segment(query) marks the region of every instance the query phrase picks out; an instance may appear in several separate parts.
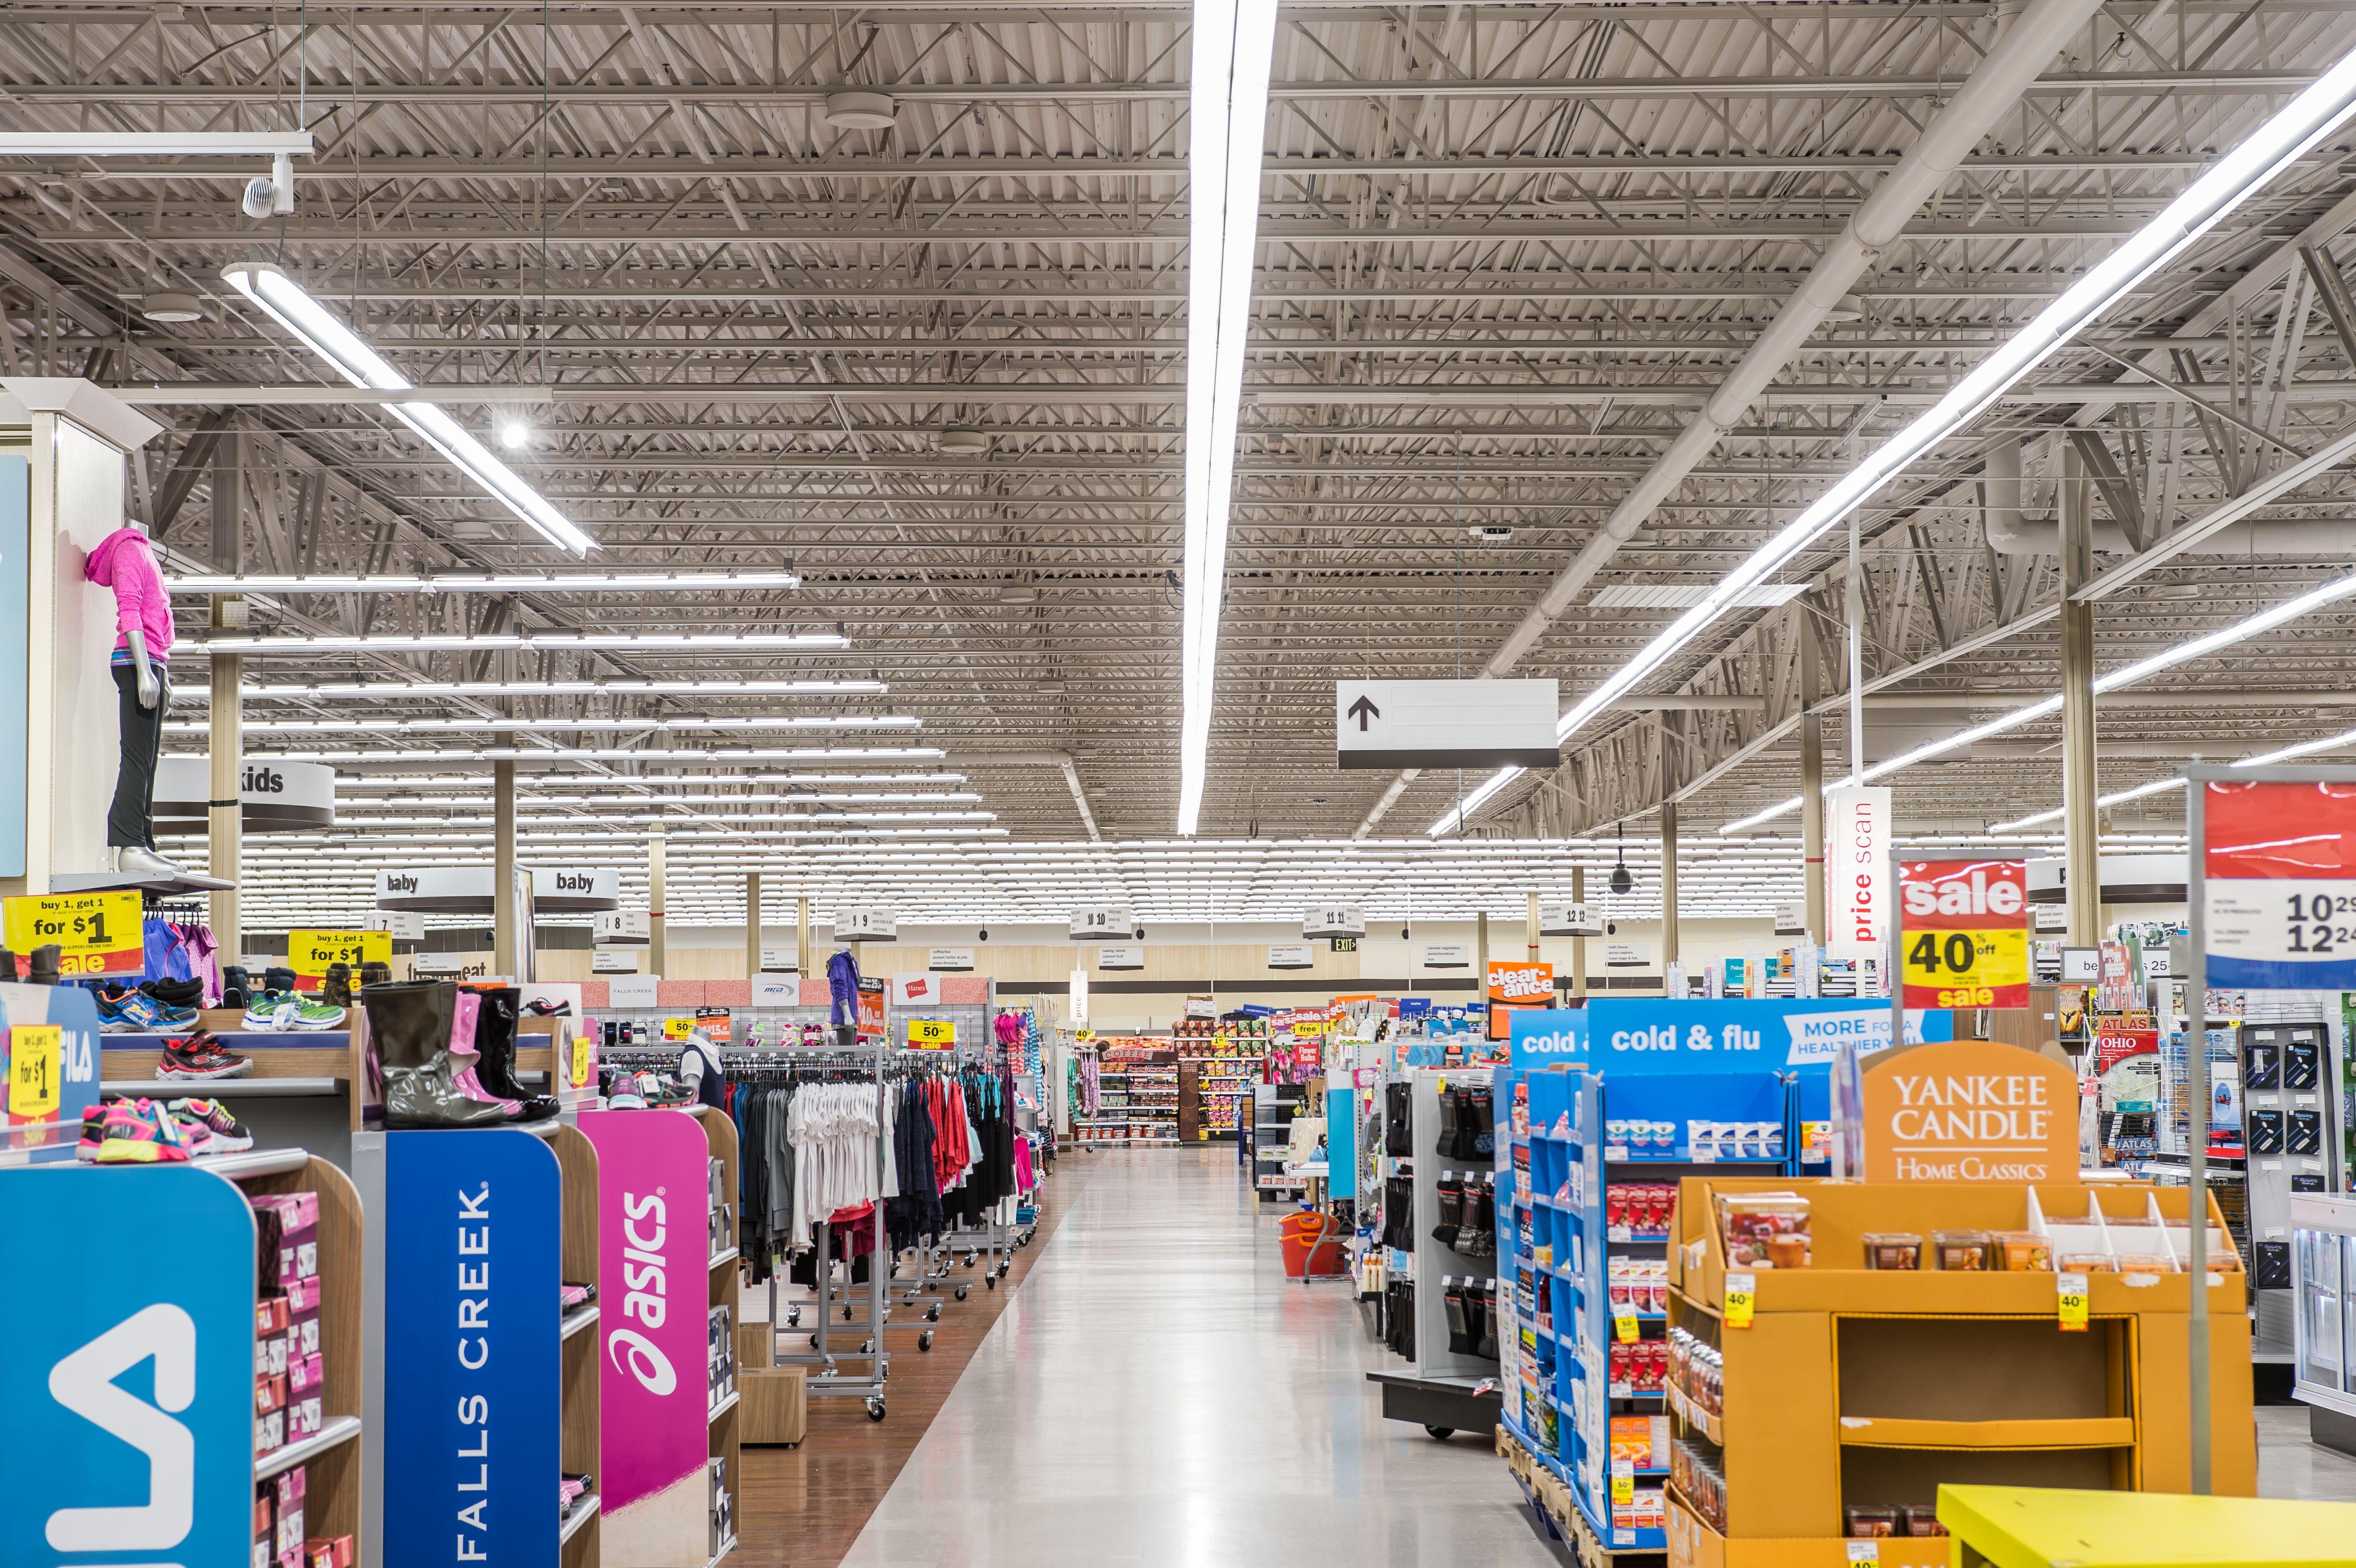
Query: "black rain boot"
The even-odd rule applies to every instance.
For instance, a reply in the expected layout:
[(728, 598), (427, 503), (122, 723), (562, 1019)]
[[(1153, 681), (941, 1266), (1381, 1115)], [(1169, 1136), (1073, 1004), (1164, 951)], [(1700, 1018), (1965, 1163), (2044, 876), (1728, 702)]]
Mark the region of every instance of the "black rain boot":
[(471, 1099), (455, 1085), (455, 1074), (464, 1063), (450, 1050), (457, 988), (450, 982), (423, 981), (366, 988), (361, 995), (369, 1023), (372, 1058), (380, 1072), (387, 1129), (478, 1127), (498, 1125), (509, 1120), (498, 1104)]
[(364, 989), (368, 986), (393, 983), (393, 975), (390, 964), (380, 961), (364, 961), (359, 967), (359, 976)]
[(20, 971), (17, 957), (13, 952), (4, 947), (0, 947), (0, 983), (20, 983)]
[(61, 946), (51, 943), (37, 948), (30, 955), (27, 983), (37, 986), (56, 987), (61, 983), (60, 965)]
[(520, 990), (516, 987), (481, 988), (476, 1035), (477, 1081), (492, 1094), (523, 1102), (522, 1121), (538, 1121), (556, 1115), (559, 1104), (552, 1095), (535, 1093), (518, 1083), (514, 1072), (519, 1040), (517, 1031)]
[(221, 967), (221, 1008), (241, 1010), (249, 1007), (253, 999), (246, 969), (242, 966), (231, 965)]
[(323, 978), (321, 991), (321, 1000), (328, 1004), (348, 1008), (352, 1005), (352, 995), (350, 987), (351, 969), (348, 964), (338, 962), (328, 966)]
[(265, 969), (264, 989), (283, 995), (290, 995), (296, 990), (296, 976), (291, 967), (270, 966)]

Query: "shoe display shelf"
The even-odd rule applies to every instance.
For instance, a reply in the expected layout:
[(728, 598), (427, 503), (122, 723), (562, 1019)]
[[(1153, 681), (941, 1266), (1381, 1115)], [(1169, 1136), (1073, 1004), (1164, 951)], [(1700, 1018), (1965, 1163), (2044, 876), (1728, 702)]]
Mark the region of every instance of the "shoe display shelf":
[(556, 1098), (564, 1109), (593, 1105), (598, 1098), (598, 1063), (603, 1019), (598, 1015), (543, 1017), (524, 1014), (517, 1021), (515, 1070), (519, 1081)]
[[(66, 1160), (0, 1168), (0, 1200), (10, 1219), (11, 1345), (0, 1369), (0, 1466), (35, 1506), (10, 1509), (0, 1522), (0, 1562), (48, 1561), (57, 1552), (137, 1553), (157, 1545), (144, 1509), (123, 1509), (123, 1499), (177, 1493), (189, 1509), (171, 1551), (187, 1563), (252, 1561), (256, 1486), (303, 1466), (306, 1539), (357, 1535), (361, 1529), (365, 1463), (379, 1437), (364, 1424), (363, 1272), (367, 1265), (361, 1203), (350, 1179), (331, 1162), (301, 1149), (262, 1149), (168, 1163), (97, 1166), (73, 1162)], [(322, 1375), (317, 1427), (259, 1455), (255, 1386), (262, 1371), (253, 1198), (299, 1192), (316, 1194), (317, 1342)], [(152, 1361), (155, 1404), (170, 1412), (169, 1421), (116, 1385), (148, 1386), (135, 1369)], [(95, 1247), (137, 1264), (101, 1264)]]
[[(1499, 1296), (1495, 1257), (1487, 1251), (1445, 1245), (1433, 1232), (1442, 1222), (1439, 1188), (1444, 1172), (1494, 1166), (1494, 1149), (1480, 1154), (1443, 1154), (1443, 1093), (1452, 1088), (1494, 1088), (1494, 1069), (1408, 1070), (1410, 1156), (1390, 1161), (1389, 1177), (1409, 1179), (1412, 1249), (1390, 1249), (1386, 1264), (1388, 1280), (1410, 1282), (1413, 1300), (1412, 1356), (1408, 1371), (1369, 1372), (1368, 1379), (1381, 1387), (1385, 1418), (1420, 1424), (1436, 1433), (1490, 1430), (1501, 1417), (1500, 1358), (1452, 1349), (1448, 1307), (1450, 1280), (1483, 1280), (1488, 1300)], [(1280, 1157), (1281, 1148), (1271, 1145), (1269, 1154)]]
[[(1854, 1560), (1844, 1509), (1856, 1505), (1944, 1509), (1941, 1487), (2056, 1486), (2101, 1492), (2185, 1492), (2190, 1482), (2188, 1357), (2191, 1276), (2179, 1270), (2189, 1244), (2189, 1191), (2123, 1183), (2086, 1187), (1781, 1181), (1771, 1184), (1809, 1199), (1810, 1267), (1755, 1270), (1749, 1326), (1728, 1315), (1728, 1253), (1713, 1216), (1717, 1193), (1770, 1185), (1699, 1176), (1682, 1179), (1671, 1251), (1671, 1320), (1723, 1358), (1719, 1413), (1674, 1393), (1671, 1409), (1678, 1441), (1708, 1456), (1723, 1478), (1723, 1531), (1672, 1483), (1668, 1501), (1670, 1562), (1679, 1568), (1839, 1568)], [(1866, 1269), (1866, 1233), (2040, 1231), (2055, 1254), (2168, 1255), (2179, 1273), (2088, 1272), (2087, 1323), (2079, 1332), (2062, 1328), (2055, 1273)], [(2211, 1255), (2227, 1261), (2208, 1277), (2213, 1489), (2222, 1496), (2254, 1495), (2256, 1460), (2246, 1282), (2214, 1200), (2207, 1204)], [(1944, 1568), (1954, 1541), (1895, 1535), (1874, 1542), (1885, 1568)]]
[[(586, 1567), (601, 1561), (602, 1424), (597, 1328), (607, 1309), (604, 1298), (567, 1313), (562, 1307), (562, 1283), (600, 1281), (604, 1231), (597, 1150), (575, 1125), (555, 1117), (529, 1125), (445, 1130), (368, 1131), (355, 1136), (355, 1176), (382, 1260), (365, 1301), (371, 1427), (380, 1431), (361, 1535), (362, 1562), (371, 1565), (460, 1559)], [(560, 1513), (562, 1474), (590, 1474), (594, 1492)]]
[[(1666, 1548), (1666, 1358), (1669, 1228), (1656, 1211), (1631, 1215), (1623, 1194), (1653, 1193), (1695, 1172), (1753, 1173), (1780, 1187), (1797, 1134), (1795, 1084), (1773, 1072), (1594, 1074), (1569, 1068), (1500, 1070), (1496, 1098), (1505, 1104), (1500, 1132), (1511, 1145), (1498, 1179), (1514, 1201), (1500, 1205), (1501, 1253), (1512, 1255), (1511, 1323), (1501, 1323), (1501, 1343), (1510, 1351), (1505, 1418), (1519, 1441), (1560, 1468), (1586, 1529), (1605, 1552), (1659, 1552)], [(1720, 1143), (1707, 1131), (1731, 1124), (1776, 1130), (1773, 1141)]]
[[(352, 1136), (362, 1129), (366, 1116), (368, 1028), (365, 1011), (355, 1000), (342, 1028), (315, 1031), (260, 1031), (246, 1029), (241, 1009), (206, 1009), (187, 1029), (100, 1035), (102, 1093), (160, 1098), (202, 1097), (227, 1100), (262, 1147), (310, 1147), (349, 1170)], [(234, 1077), (213, 1079), (163, 1076), (160, 1070), (164, 1041), (187, 1036), (199, 1028), (213, 1033), (223, 1050), (251, 1061), (251, 1071)]]

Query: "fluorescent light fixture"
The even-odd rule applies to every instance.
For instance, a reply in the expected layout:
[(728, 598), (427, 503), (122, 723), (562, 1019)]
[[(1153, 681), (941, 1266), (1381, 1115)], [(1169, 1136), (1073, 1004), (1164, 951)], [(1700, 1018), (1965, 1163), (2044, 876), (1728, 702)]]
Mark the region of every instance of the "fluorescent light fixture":
[(1178, 833), (1196, 833), (1206, 773), (1237, 434), (1251, 297), (1263, 151), (1277, 8), (1276, 0), (1197, 0), (1193, 10), (1189, 167), (1190, 225), (1182, 631), (1182, 716)]
[[(982, 798), (977, 791), (946, 791), (929, 794), (906, 791), (759, 792), (734, 795), (711, 793), (674, 794), (648, 790), (598, 795), (535, 793), (519, 798), (526, 806), (563, 806), (586, 810), (642, 806), (648, 805), (708, 805), (821, 804), (925, 804), (977, 802)], [(462, 781), (468, 794), (453, 797), (424, 790), (401, 790), (397, 799), (338, 799), (337, 811), (444, 807), (455, 810), (492, 809), (496, 797), (484, 792), (484, 780), (478, 775)], [(403, 781), (394, 778), (365, 781), (380, 786), (399, 786)], [(338, 780), (339, 790), (358, 781)]]
[[(840, 811), (789, 813), (696, 814), (690, 819), (658, 811), (642, 811), (594, 817), (577, 816), (566, 812), (533, 812), (519, 814), (519, 823), (536, 833), (551, 824), (570, 824), (589, 827), (631, 824), (652, 825), (693, 820), (718, 825), (800, 823), (909, 821), (995, 821), (996, 813), (984, 810), (960, 811)], [(417, 816), (355, 818), (337, 826), (368, 834), (392, 827), (490, 827), (493, 820), (487, 813), (475, 817)]]
[[(347, 325), (323, 307), (286, 272), (269, 262), (245, 260), (223, 269), (224, 278), (355, 387), (384, 391), (410, 391), (413, 388)], [(553, 545), (584, 557), (594, 542), (434, 402), (403, 402), (381, 405)]]
[(314, 135), (306, 132), (112, 132), (91, 133), (25, 132), (0, 133), (0, 155), (37, 157), (178, 156), (311, 156), (314, 152)]
[[(2149, 782), (2118, 793), (2098, 796), (2095, 803), (2098, 807), (2106, 807), (2180, 788), (2186, 781), (2179, 775)], [(1991, 836), (1999, 836), (2060, 820), (2064, 815), (2064, 808), (2056, 808), (2005, 823), (1991, 825), (1987, 831)], [(2254, 765), (2261, 759), (2252, 759), (2250, 763), (2235, 765)]]
[(552, 747), (491, 747), (455, 749), (246, 752), (248, 760), (294, 761), (350, 763), (494, 762), (498, 761), (691, 762), (721, 764), (742, 762), (918, 760), (944, 756), (939, 747), (802, 748), (584, 748)]
[(1517, 765), (1506, 765), (1484, 781), (1460, 804), (1454, 803), (1426, 830), (1428, 837), (1438, 837), (1462, 827), (1471, 816), (1526, 770)]
[(170, 591), (192, 594), (318, 592), (323, 593), (494, 592), (640, 592), (799, 588), (803, 580), (793, 571), (649, 571), (562, 574), (521, 572), (422, 574), (185, 574), (166, 579)]
[(835, 634), (699, 633), (695, 634), (586, 634), (541, 632), (526, 634), (350, 635), (215, 636), (177, 642), (172, 651), (198, 658), (220, 651), (258, 655), (333, 652), (382, 652), (621, 649), (645, 653), (712, 648), (762, 649), (841, 649), (850, 645), (847, 637)]
[[(242, 720), (242, 727), (248, 734), (302, 734), (358, 733), (383, 735), (459, 733), (491, 731), (540, 732), (575, 731), (634, 731), (653, 729), (725, 730), (851, 730), (921, 728), (922, 720), (910, 716), (851, 716), (807, 715), (744, 717), (678, 716), (573, 719), (487, 717), (333, 720)], [(200, 734), (209, 732), (209, 720), (168, 720), (164, 728), (168, 733)]]
[[(706, 773), (619, 775), (525, 772), (518, 773), (519, 785), (527, 789), (557, 788), (573, 790), (598, 789), (636, 794), (669, 788), (722, 784), (950, 784), (966, 783), (965, 775), (952, 773)], [(481, 774), (396, 774), (389, 775), (348, 775), (337, 779), (337, 790), (373, 789), (426, 792), (444, 790), (481, 791), (485, 784)]]
[[(249, 684), (240, 687), (243, 700), (368, 699), (403, 699), (478, 696), (623, 696), (684, 695), (688, 696), (879, 694), (889, 690), (888, 684), (879, 680), (781, 679), (777, 680), (619, 680), (565, 681), (348, 682)], [(192, 684), (189, 693), (209, 700), (209, 689), (201, 684)]]
[(2356, 53), (2350, 53), (2191, 183), (2185, 191), (1967, 373), (1933, 405), (1871, 453), (1623, 666), (1567, 711), (1558, 723), (1558, 739), (1566, 740), (1645, 678), (1754, 586), (1866, 501), (1908, 464), (1974, 420), (2010, 387), (2068, 342), (2090, 321), (2191, 244), (2343, 121), (2356, 105)]

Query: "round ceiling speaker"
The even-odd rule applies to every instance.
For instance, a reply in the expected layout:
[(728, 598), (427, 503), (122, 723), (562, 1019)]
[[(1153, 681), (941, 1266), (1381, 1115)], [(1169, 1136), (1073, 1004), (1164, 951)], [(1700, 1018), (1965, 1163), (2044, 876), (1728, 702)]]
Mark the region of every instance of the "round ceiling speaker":
[(187, 292), (168, 291), (145, 294), (140, 303), (140, 315), (148, 321), (168, 324), (183, 324), (199, 321), (204, 317), (203, 303), (198, 295)]
[(825, 101), (825, 121), (835, 129), (875, 131), (890, 128), (895, 123), (895, 104), (891, 95), (882, 91), (852, 90), (830, 93)]
[(937, 439), (937, 450), (946, 454), (958, 455), (983, 455), (991, 450), (991, 436), (983, 431), (961, 428), (941, 430)]

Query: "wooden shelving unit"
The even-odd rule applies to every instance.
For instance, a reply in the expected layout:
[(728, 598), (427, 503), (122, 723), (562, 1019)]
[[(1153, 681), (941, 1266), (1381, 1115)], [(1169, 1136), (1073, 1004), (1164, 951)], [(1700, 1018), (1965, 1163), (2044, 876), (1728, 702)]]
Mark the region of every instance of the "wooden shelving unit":
[(241, 1077), (213, 1080), (166, 1079), (158, 1075), (164, 1041), (192, 1031), (101, 1035), (101, 1093), (166, 1099), (198, 1097), (222, 1099), (253, 1132), (259, 1143), (273, 1148), (311, 1148), (348, 1169), (351, 1136), (362, 1129), (366, 1114), (368, 1031), (364, 1011), (355, 1003), (344, 1029), (322, 1031), (254, 1031), (242, 1029), (242, 1011), (212, 1008), (200, 1014), (198, 1026), (213, 1031), (225, 1049), (250, 1059), (252, 1069)]
[[(591, 1494), (576, 1501), (571, 1515), (560, 1521), (560, 1562), (566, 1568), (590, 1568), (601, 1560), (600, 1508), (595, 1488), (602, 1474), (601, 1456), (599, 1335), (594, 1331), (602, 1306), (594, 1301), (561, 1317), (561, 1471), (591, 1476)], [(560, 1124), (548, 1137), (560, 1167), (562, 1198), (561, 1272), (563, 1281), (594, 1285), (600, 1279), (600, 1232), (598, 1157), (594, 1144), (575, 1127)]]
[[(735, 1342), (734, 1307), (737, 1298), (740, 1250), (740, 1205), (733, 1200), (739, 1188), (737, 1133), (733, 1118), (716, 1108), (698, 1107), (694, 1114), (705, 1130), (712, 1157), (722, 1161), (722, 1212), (725, 1226), (724, 1245), (712, 1254), (709, 1273), (709, 1306), (731, 1307), (730, 1340)], [(723, 1486), (731, 1499), (731, 1518), (742, 1520), (742, 1395), (746, 1369), (738, 1365), (735, 1388), (712, 1406), (710, 1421), (710, 1456), (724, 1462)], [(736, 1544), (734, 1531), (713, 1552), (711, 1562), (717, 1563)]]
[[(2137, 1224), (2137, 1245), (2186, 1236), (2190, 1195), (2183, 1189), (1852, 1184), (1794, 1179), (1775, 1184), (1809, 1198), (1813, 1267), (1757, 1272), (1751, 1325), (1728, 1326), (1726, 1251), (1713, 1217), (1717, 1192), (1763, 1185), (1691, 1176), (1681, 1182), (1671, 1256), (1670, 1319), (1723, 1356), (1722, 1415), (1708, 1415), (1674, 1392), (1669, 1403), (1677, 1436), (1707, 1445), (1725, 1479), (1727, 1529), (1721, 1533), (1671, 1485), (1668, 1537), (1672, 1568), (1840, 1568), (1848, 1562), (1845, 1505), (1934, 1505), (1942, 1482), (2179, 1493), (2190, 1485), (2190, 1440), (2185, 1372), (2191, 1276), (2089, 1272), (2089, 1318), (2083, 1332), (2061, 1328), (2056, 1275), (2050, 1272), (1868, 1271), (1860, 1237), (1870, 1232), (2023, 1231), (2042, 1220), (2062, 1235), (2080, 1235), (2094, 1216)], [(2212, 1199), (2211, 1243), (2228, 1261), (2209, 1285), (2214, 1488), (2225, 1496), (2254, 1493), (2255, 1450), (2244, 1283)], [(1894, 1537), (1878, 1542), (1886, 1568), (1937, 1568), (1949, 1561), (1946, 1539)]]

